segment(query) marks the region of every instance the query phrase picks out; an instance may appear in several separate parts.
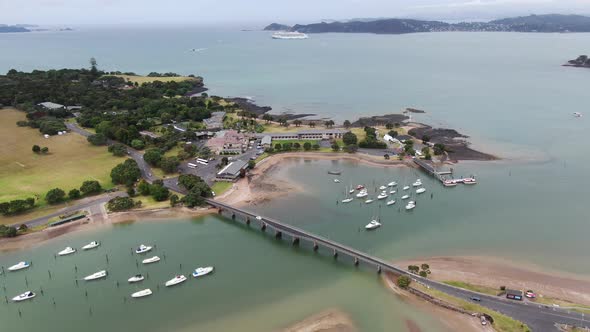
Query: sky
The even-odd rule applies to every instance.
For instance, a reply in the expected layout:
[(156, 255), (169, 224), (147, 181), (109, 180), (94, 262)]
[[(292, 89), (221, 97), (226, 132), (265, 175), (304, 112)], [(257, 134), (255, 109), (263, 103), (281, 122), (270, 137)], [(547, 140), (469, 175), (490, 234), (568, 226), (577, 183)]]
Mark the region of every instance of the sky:
[(76, 25), (85, 24), (200, 24), (204, 25), (225, 24), (252, 26), (274, 22), (293, 24), (298, 23), (311, 23), (323, 20), (340, 20), (354, 18), (367, 18), (406, 17), (452, 21), (463, 20), (485, 20), (520, 15), (555, 13), (590, 15), (590, 0), (56, 0), (0, 0), (0, 23), (7, 24), (25, 23), (32, 24)]

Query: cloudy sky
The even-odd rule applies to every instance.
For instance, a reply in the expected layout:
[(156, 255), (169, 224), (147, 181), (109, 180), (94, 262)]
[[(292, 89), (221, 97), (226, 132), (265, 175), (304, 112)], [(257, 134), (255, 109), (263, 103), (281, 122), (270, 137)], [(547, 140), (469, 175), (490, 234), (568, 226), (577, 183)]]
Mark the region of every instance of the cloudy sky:
[(0, 0), (0, 23), (10, 24), (19, 23), (54, 24), (143, 24), (147, 23), (212, 24), (219, 23), (252, 24), (272, 22), (299, 23), (308, 23), (326, 19), (337, 19), (379, 17), (409, 17), (448, 20), (481, 20), (516, 15), (552, 13), (567, 13), (590, 14), (590, 0), (59, 0), (58, 0)]

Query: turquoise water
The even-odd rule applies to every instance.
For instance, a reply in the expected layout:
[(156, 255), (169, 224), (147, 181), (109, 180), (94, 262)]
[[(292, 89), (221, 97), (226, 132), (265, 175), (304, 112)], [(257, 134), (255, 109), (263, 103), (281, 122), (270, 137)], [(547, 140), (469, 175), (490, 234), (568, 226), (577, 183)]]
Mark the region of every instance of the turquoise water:
[[(321, 34), (300, 42), (273, 41), (267, 33), (181, 27), (156, 29), (84, 29), (70, 33), (1, 34), (0, 70), (87, 66), (88, 59), (94, 55), (103, 69), (139, 72), (164, 71), (202, 75), (214, 94), (251, 97), (275, 110), (314, 113), (341, 121), (366, 115), (396, 112), (407, 106), (425, 109), (429, 113), (415, 116), (418, 121), (455, 128), (469, 135), (477, 147), (505, 158), (497, 162), (463, 162), (454, 167), (458, 175), (477, 174), (478, 186), (445, 189), (424, 175), (409, 169), (380, 169), (342, 161), (335, 167), (328, 161), (292, 161), (275, 175), (289, 177), (307, 189), (305, 193), (295, 193), (254, 209), (390, 260), (434, 255), (489, 255), (538, 264), (543, 268), (561, 270), (587, 277), (590, 273), (586, 245), (589, 232), (587, 194), (590, 185), (587, 134), (590, 127), (586, 117), (574, 119), (571, 112), (589, 113), (589, 70), (560, 67), (562, 62), (589, 51), (590, 34), (440, 33), (397, 36)], [(88, 233), (67, 235), (37, 248), (0, 256), (0, 264), (6, 267), (21, 259), (32, 259), (34, 264), (30, 271), (0, 277), (7, 290), (1, 294), (11, 297), (27, 289), (23, 275), (34, 290), (43, 287), (45, 295), (25, 304), (0, 304), (0, 320), (16, 332), (43, 328), (68, 331), (118, 329), (153, 331), (184, 330), (220, 331), (241, 329), (270, 331), (303, 318), (318, 310), (336, 307), (348, 312), (363, 330), (401, 330), (406, 316), (418, 320), (426, 331), (440, 328), (428, 315), (405, 306), (386, 291), (371, 270), (360, 274), (347, 263), (335, 264), (330, 258), (280, 243), (214, 216), (195, 221), (170, 221), (129, 225)], [(346, 185), (412, 181), (420, 176), (429, 192), (418, 198), (418, 206), (412, 213), (405, 212), (399, 202), (393, 207), (364, 206), (356, 202), (348, 206), (335, 205)], [(158, 244), (158, 254), (166, 254), (166, 260), (144, 269), (151, 275), (145, 283), (156, 292), (150, 299), (124, 302), (123, 298), (137, 289), (123, 282), (138, 270), (129, 249), (142, 242)], [(181, 270), (186, 274), (196, 266), (215, 264), (216, 275), (202, 280), (190, 280), (175, 289), (155, 289)], [(105, 243), (100, 250), (55, 260), (52, 254), (67, 245), (79, 246), (96, 238)], [(76, 286), (74, 280), (106, 267), (111, 273), (107, 280)], [(358, 231), (375, 214), (381, 214), (384, 227), (373, 233)], [(342, 184), (335, 185), (325, 171), (334, 167), (343, 168)], [(190, 52), (191, 48), (205, 48), (199, 52)]]

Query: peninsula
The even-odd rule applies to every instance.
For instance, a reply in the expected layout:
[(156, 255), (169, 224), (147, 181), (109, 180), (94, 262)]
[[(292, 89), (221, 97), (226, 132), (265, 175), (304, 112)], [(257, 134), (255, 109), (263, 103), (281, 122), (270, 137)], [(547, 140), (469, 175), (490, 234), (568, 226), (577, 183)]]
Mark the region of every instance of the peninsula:
[(590, 58), (586, 55), (581, 55), (576, 58), (577, 59), (570, 60), (565, 64), (563, 66), (577, 67), (581, 67), (590, 68)]

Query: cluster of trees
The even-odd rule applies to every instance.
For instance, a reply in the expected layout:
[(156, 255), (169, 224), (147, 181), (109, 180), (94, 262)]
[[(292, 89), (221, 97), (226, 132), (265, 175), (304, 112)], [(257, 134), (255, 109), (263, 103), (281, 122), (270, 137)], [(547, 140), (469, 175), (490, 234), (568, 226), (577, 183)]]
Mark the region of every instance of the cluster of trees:
[(358, 149), (358, 140), (357, 135), (351, 132), (348, 132), (343, 135), (344, 150), (349, 153), (355, 153)]
[(128, 197), (116, 197), (108, 201), (107, 206), (108, 210), (115, 212), (119, 211), (123, 211), (131, 209), (135, 207), (140, 207), (142, 203), (141, 201), (134, 201), (132, 198)]
[(114, 144), (113, 144), (108, 147), (108, 151), (112, 153), (114, 156), (121, 157), (127, 154), (127, 148), (124, 144), (120, 143), (116, 143)]
[(32, 151), (35, 153), (39, 154), (40, 153), (45, 154), (49, 152), (49, 148), (47, 147), (41, 147), (38, 145), (33, 145), (32, 147)]
[(397, 283), (398, 287), (403, 288), (401, 289), (406, 289), (410, 286), (411, 282), (411, 280), (408, 276), (404, 275), (397, 277)]
[(441, 155), (448, 151), (445, 145), (441, 143), (435, 143), (433, 147), (433, 151), (435, 155)]
[[(0, 225), (0, 237), (9, 237), (7, 238), (15, 237), (18, 235), (18, 231), (16, 227), (12, 226)], [(27, 226), (23, 224), (18, 228), (21, 230), (26, 232)]]
[(110, 174), (112, 182), (116, 184), (122, 184), (128, 186), (132, 186), (141, 176), (141, 171), (135, 160), (131, 159), (126, 159), (124, 162), (117, 165), (112, 169)]
[(366, 138), (357, 145), (362, 148), (383, 149), (387, 148), (387, 144), (383, 142), (378, 140), (377, 136), (377, 132), (375, 128), (369, 127), (365, 127), (364, 130), (366, 134)]
[(420, 267), (416, 265), (409, 265), (408, 267), (408, 271), (415, 274), (419, 274), (422, 277), (426, 278), (431, 273), (429, 265), (425, 263), (422, 263)]
[(0, 213), (3, 215), (12, 215), (21, 213), (31, 209), (35, 206), (35, 198), (30, 197), (26, 199), (18, 199), (6, 202), (0, 203)]
[(168, 199), (170, 195), (170, 191), (165, 187), (162, 180), (157, 180), (150, 184), (143, 180), (137, 185), (137, 192), (144, 196), (152, 196), (155, 200), (159, 202), (164, 201)]
[(304, 151), (316, 150), (316, 151), (320, 149), (320, 145), (316, 143), (312, 144), (310, 143), (312, 142), (304, 142), (303, 145), (301, 143), (297, 142), (292, 143), (290, 142), (286, 142), (288, 143), (279, 144), (281, 143), (276, 143), (274, 147), (274, 151), (277, 152), (283, 151), (285, 152), (294, 151), (299, 151), (302, 147)]
[(414, 146), (414, 142), (412, 139), (408, 139), (404, 141), (404, 146), (403, 148), (406, 155), (414, 156), (415, 154)]
[(144, 153), (143, 158), (148, 164), (152, 166), (161, 168), (164, 172), (168, 173), (172, 173), (176, 172), (178, 167), (180, 164), (180, 159), (175, 156), (165, 157), (164, 153), (161, 149), (157, 148), (150, 148)]
[(178, 181), (179, 185), (187, 190), (188, 194), (181, 199), (181, 201), (184, 205), (188, 207), (192, 207), (199, 206), (204, 204), (204, 198), (212, 197), (212, 192), (210, 187), (204, 182), (202, 178), (191, 174), (183, 174), (179, 176)]
[(48, 191), (45, 196), (45, 200), (50, 204), (55, 204), (59, 203), (63, 201), (67, 198), (73, 200), (81, 198), (83, 196), (88, 196), (96, 194), (101, 193), (103, 189), (99, 182), (95, 180), (87, 180), (82, 183), (80, 189), (73, 189), (68, 192), (67, 197), (65, 191), (60, 188), (54, 188)]

